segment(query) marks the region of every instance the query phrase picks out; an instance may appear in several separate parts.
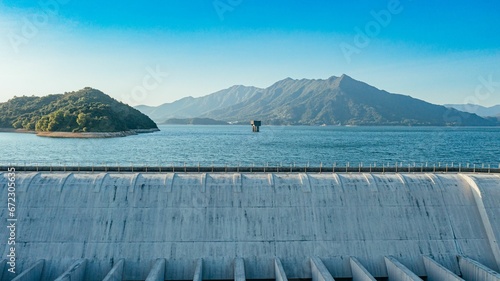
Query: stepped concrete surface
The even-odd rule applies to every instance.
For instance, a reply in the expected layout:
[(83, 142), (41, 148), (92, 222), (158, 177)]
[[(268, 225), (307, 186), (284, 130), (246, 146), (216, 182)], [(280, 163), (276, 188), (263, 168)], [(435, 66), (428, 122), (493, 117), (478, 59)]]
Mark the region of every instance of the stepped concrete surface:
[(9, 264), (7, 258), (11, 247), (6, 243), (10, 233), (7, 227), (8, 172), (0, 172), (0, 218), (4, 225), (0, 229), (2, 257), (0, 261), (0, 280), (152, 280), (220, 280), (271, 279), (284, 280), (301, 278), (317, 280), (372, 280), (383, 277), (393, 280), (499, 280), (500, 254), (500, 175), (484, 173), (324, 173), (267, 172), (251, 173), (225, 172), (214, 173), (182, 172), (109, 172), (17, 171), (16, 176), (16, 275), (8, 272)]

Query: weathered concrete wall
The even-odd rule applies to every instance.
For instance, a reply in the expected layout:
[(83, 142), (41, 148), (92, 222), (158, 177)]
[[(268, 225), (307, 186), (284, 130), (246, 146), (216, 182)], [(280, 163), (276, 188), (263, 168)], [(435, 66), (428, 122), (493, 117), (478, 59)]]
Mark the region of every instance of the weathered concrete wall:
[[(333, 277), (352, 277), (350, 257), (355, 257), (375, 277), (388, 275), (384, 257), (392, 255), (418, 276), (427, 276), (422, 255), (428, 255), (455, 274), (460, 274), (456, 255), (466, 255), (493, 269), (498, 270), (493, 249), (470, 185), (465, 178), (457, 174), (305, 174), (149, 173), (17, 173), (18, 235), (18, 266), (21, 271), (28, 268), (41, 259), (45, 259), (44, 278), (53, 280), (69, 268), (76, 260), (87, 258), (85, 280), (102, 280), (119, 259), (125, 259), (124, 280), (145, 280), (158, 257), (167, 259), (166, 274), (169, 280), (193, 280), (197, 259), (203, 258), (203, 279), (234, 279), (234, 258), (244, 258), (246, 279), (271, 279), (275, 277), (275, 258), (279, 257), (288, 278), (311, 278), (310, 258), (319, 256)], [(500, 177), (493, 175), (471, 175), (482, 191), (484, 204), (495, 238), (500, 234), (499, 206), (500, 198)], [(6, 179), (4, 173), (0, 178), (0, 202), (7, 202)], [(7, 237), (7, 228), (0, 227), (0, 237)], [(2, 221), (7, 217), (6, 208), (1, 208), (0, 213)]]

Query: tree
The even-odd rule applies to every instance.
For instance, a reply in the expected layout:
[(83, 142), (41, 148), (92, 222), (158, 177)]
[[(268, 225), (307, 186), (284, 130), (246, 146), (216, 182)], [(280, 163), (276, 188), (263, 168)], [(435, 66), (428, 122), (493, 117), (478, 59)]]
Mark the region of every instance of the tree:
[(62, 110), (58, 110), (55, 112), (50, 114), (49, 117), (49, 122), (47, 126), (47, 130), (50, 131), (57, 131), (61, 128), (64, 123), (65, 118), (64, 117), (64, 112), (63, 114)]
[(80, 128), (84, 128), (87, 122), (88, 117), (86, 116), (88, 115), (82, 112), (78, 114), (76, 121)]
[(18, 129), (22, 128), (22, 121), (21, 119), (17, 119), (13, 124), (12, 122), (12, 126), (16, 129)]

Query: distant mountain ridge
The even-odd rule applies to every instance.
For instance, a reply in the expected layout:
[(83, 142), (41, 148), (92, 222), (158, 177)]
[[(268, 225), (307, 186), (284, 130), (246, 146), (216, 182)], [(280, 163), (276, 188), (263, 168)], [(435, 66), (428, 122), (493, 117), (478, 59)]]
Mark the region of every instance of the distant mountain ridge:
[(175, 118), (182, 119), (198, 117), (209, 112), (210, 111), (220, 109), (251, 99), (257, 92), (263, 89), (238, 85), (214, 93), (209, 95), (197, 98), (190, 97), (186, 97), (171, 103), (166, 103), (157, 107), (153, 107), (141, 105), (134, 107), (160, 124), (168, 119)]
[(186, 118), (182, 119), (176, 118), (171, 118), (160, 124), (177, 125), (228, 125), (228, 122), (215, 120), (214, 119), (206, 118)]
[(480, 105), (470, 104), (446, 104), (443, 106), (454, 108), (461, 111), (472, 113), (476, 114), (483, 117), (500, 117), (500, 105), (497, 105), (489, 107), (485, 107)]
[[(378, 89), (363, 82), (355, 80), (347, 75), (337, 77), (333, 76), (327, 79), (293, 79), (289, 78), (279, 81), (264, 89), (252, 87), (237, 86), (224, 90), (199, 98), (182, 99), (173, 103), (163, 105), (143, 112), (156, 120), (157, 116), (173, 115), (179, 118), (186, 114), (202, 118), (208, 118), (230, 122), (248, 123), (252, 119), (262, 120), (266, 124), (301, 125), (388, 125), (471, 126), (490, 126), (499, 125), (496, 120), (482, 118), (474, 114), (459, 111), (455, 109), (433, 104), (404, 95), (394, 94)], [(174, 111), (166, 112), (162, 111), (182, 103), (184, 110), (178, 108)], [(219, 104), (213, 107), (213, 101), (222, 100), (226, 101), (223, 105)], [(208, 101), (212, 101), (212, 106), (208, 106)], [(136, 108), (143, 110), (140, 106)]]

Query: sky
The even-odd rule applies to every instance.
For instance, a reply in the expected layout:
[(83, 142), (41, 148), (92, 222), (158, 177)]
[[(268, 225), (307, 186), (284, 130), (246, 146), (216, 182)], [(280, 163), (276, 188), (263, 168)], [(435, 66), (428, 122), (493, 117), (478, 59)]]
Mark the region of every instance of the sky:
[(199, 97), (235, 85), (255, 86), (265, 88), (282, 79), (323, 79), (344, 74), (390, 92), (404, 94), (438, 104), (457, 103), (472, 103), (488, 106), (500, 104), (500, 1), (452, 1), (384, 0), (371, 1), (241, 0), (140, 1), (48, 0), (31, 1), (0, 0), (0, 102), (4, 102), (16, 95), (43, 95), (73, 91), (86, 87), (96, 88), (123, 102), (133, 105), (143, 104), (155, 106), (189, 96)]

